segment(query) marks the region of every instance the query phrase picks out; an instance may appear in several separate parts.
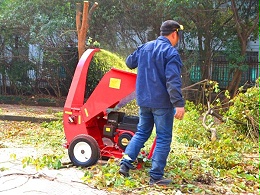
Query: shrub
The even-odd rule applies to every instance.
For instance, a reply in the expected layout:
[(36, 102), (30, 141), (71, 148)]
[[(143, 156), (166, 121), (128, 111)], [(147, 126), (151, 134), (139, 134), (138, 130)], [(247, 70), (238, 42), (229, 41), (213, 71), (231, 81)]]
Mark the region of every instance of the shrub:
[(249, 136), (254, 139), (259, 137), (259, 79), (258, 79), (255, 86), (247, 89), (248, 90), (244, 93), (240, 92), (244, 89), (241, 88), (239, 94), (231, 100), (232, 105), (229, 109), (226, 114), (227, 118), (236, 119), (229, 121), (235, 124), (237, 128), (237, 130), (244, 134)]
[(198, 147), (202, 141), (203, 142), (206, 139), (208, 139), (208, 133), (204, 128), (201, 123), (201, 118), (200, 120), (201, 115), (202, 107), (201, 105), (197, 105), (197, 106), (193, 103), (189, 101), (186, 101), (185, 109), (186, 111), (184, 118), (184, 120), (179, 121), (177, 119), (174, 123), (174, 131), (177, 141), (181, 143), (185, 144), (185, 146), (194, 147)]
[[(125, 62), (126, 61), (116, 54), (102, 49), (101, 51), (96, 53), (93, 58), (90, 65), (88, 73), (87, 84), (86, 97), (89, 97), (99, 82), (106, 72), (107, 72), (112, 68), (116, 68), (122, 70), (128, 71), (129, 72), (133, 72), (132, 70), (128, 69), (125, 63)], [(134, 101), (133, 99), (132, 101), (122, 108), (121, 107), (121, 111), (125, 112), (130, 115), (136, 115), (138, 114), (138, 110), (135, 99)]]
[(87, 83), (86, 97), (89, 97), (99, 82), (106, 72), (107, 72), (112, 68), (116, 68), (118, 69), (130, 71), (130, 69), (127, 70), (124, 59), (117, 55), (108, 51), (102, 49), (101, 51), (96, 53), (93, 58), (90, 65), (88, 72)]

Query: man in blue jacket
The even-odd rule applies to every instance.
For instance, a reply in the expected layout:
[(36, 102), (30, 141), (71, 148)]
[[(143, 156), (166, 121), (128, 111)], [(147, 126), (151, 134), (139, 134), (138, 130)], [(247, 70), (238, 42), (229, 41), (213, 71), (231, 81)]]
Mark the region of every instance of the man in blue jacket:
[(163, 22), (160, 29), (160, 36), (155, 40), (151, 41), (139, 46), (137, 50), (127, 57), (126, 62), (127, 66), (131, 69), (138, 68), (136, 87), (136, 97), (139, 108), (139, 123), (137, 127), (137, 131), (131, 140), (125, 151), (125, 154), (121, 160), (119, 173), (127, 177), (129, 176), (129, 170), (134, 168), (132, 164), (136, 159), (141, 149), (150, 136), (155, 124), (156, 132), (156, 146), (152, 158), (152, 166), (150, 172), (150, 185), (156, 184), (159, 185), (166, 185), (171, 184), (172, 180), (164, 178), (164, 169), (166, 165), (168, 155), (170, 151), (170, 147), (172, 140), (173, 118), (182, 119), (185, 112), (184, 108), (185, 102), (182, 95), (181, 88), (182, 84), (181, 79), (181, 69), (183, 65), (177, 50), (173, 47), (178, 43), (180, 36), (180, 32), (184, 27), (174, 20), (168, 20)]

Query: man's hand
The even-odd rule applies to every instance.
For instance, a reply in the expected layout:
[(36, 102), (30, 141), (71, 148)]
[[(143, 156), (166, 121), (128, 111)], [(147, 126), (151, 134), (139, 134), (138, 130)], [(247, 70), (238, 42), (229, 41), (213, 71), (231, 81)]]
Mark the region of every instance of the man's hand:
[(174, 117), (177, 119), (182, 120), (184, 116), (185, 112), (185, 111), (184, 107), (176, 107), (175, 110), (176, 108), (176, 112)]

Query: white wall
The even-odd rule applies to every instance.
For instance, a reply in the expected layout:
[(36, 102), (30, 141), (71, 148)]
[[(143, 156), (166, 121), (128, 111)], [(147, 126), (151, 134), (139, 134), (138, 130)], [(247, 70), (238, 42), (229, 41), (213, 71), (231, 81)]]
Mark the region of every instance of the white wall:
[(248, 42), (247, 51), (249, 51), (258, 52), (258, 56), (259, 54), (259, 39), (255, 41), (250, 41)]

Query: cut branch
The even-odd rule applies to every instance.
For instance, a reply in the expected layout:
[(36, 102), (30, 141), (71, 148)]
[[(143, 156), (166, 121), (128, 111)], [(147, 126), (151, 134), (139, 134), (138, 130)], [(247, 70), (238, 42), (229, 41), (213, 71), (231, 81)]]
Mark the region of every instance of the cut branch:
[(81, 28), (81, 18), (82, 14), (81, 9), (81, 5), (82, 4), (78, 3), (76, 5), (76, 27), (78, 34)]

